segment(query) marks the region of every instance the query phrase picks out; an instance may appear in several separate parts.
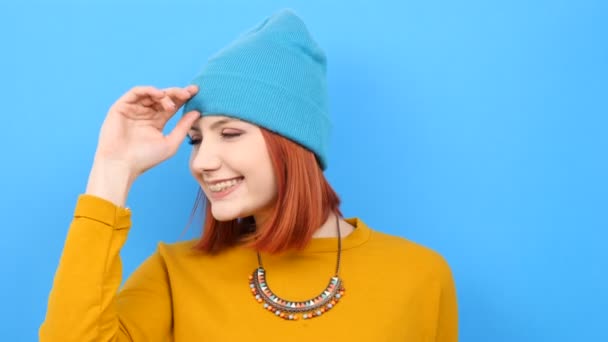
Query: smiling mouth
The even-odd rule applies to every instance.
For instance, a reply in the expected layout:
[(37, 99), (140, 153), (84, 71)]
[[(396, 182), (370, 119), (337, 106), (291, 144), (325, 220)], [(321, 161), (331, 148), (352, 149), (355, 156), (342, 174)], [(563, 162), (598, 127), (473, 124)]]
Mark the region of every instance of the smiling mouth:
[(241, 183), (244, 178), (245, 177), (239, 177), (233, 179), (214, 184), (208, 186), (210, 191), (214, 193), (220, 193), (230, 189), (240, 183)]

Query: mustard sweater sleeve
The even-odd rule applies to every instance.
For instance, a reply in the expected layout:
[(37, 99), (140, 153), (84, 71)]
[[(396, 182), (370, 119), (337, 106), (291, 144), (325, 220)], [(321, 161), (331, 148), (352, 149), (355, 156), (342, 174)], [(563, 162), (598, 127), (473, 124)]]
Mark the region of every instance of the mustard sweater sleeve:
[(171, 323), (171, 304), (165, 267), (159, 254), (155, 253), (142, 264), (127, 281), (122, 291), (118, 293), (122, 278), (122, 266), (119, 253), (126, 240), (131, 224), (131, 212), (127, 209), (118, 207), (110, 202), (94, 196), (84, 194), (79, 196), (49, 298), (46, 317), (39, 330), (39, 337), (41, 342), (54, 341), (166, 341), (170, 333)]
[(450, 268), (443, 258), (442, 259), (443, 267), (439, 267), (440, 273), (441, 292), (439, 298), (439, 305), (437, 323), (437, 330), (435, 342), (458, 342), (458, 312), (457, 297), (454, 279)]

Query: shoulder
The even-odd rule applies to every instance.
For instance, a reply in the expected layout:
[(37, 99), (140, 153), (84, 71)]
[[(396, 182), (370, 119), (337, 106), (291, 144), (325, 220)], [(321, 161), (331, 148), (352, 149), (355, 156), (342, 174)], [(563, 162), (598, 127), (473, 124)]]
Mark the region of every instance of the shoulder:
[(198, 242), (198, 239), (191, 239), (193, 240), (188, 240), (170, 243), (163, 242), (159, 242), (157, 252), (167, 264), (182, 265), (186, 265), (191, 266), (195, 264), (199, 266), (210, 266), (221, 264), (230, 263), (242, 259), (246, 251), (238, 248), (230, 248), (217, 254), (210, 254), (197, 249), (195, 247)]
[(194, 239), (189, 240), (181, 241), (171, 243), (165, 242), (159, 242), (158, 247), (159, 251), (166, 253), (177, 254), (188, 254), (195, 249), (194, 248), (198, 240)]
[(433, 278), (438, 278), (445, 282), (451, 281), (452, 275), (451, 269), (449, 264), (445, 257), (436, 250), (430, 247), (401, 236), (385, 233), (369, 227), (370, 233), (370, 237), (366, 247), (367, 250), (375, 255), (379, 256), (392, 265), (399, 265), (400, 268), (416, 270), (417, 274), (424, 274)]
[(199, 259), (203, 256), (205, 256), (205, 254), (199, 251), (194, 248), (198, 240), (189, 240), (169, 243), (167, 242), (159, 242), (157, 246), (157, 254), (166, 262), (184, 261), (190, 259)]

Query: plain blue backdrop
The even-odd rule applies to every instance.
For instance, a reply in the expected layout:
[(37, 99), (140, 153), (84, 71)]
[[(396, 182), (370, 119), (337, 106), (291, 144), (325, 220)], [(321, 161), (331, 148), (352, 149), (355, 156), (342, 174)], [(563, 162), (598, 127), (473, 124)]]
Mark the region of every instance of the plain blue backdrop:
[[(0, 93), (2, 112), (1, 207), (2, 212), (0, 337), (6, 341), (35, 341), (76, 199), (85, 188), (99, 129), (109, 106), (124, 92), (138, 83), (163, 87), (186, 84), (200, 70), (208, 56), (275, 11), (287, 6), (298, 12), (328, 56), (328, 76), (334, 130), (326, 175), (343, 199), (345, 216), (360, 216), (375, 229), (403, 236), (439, 251), (451, 264), (457, 285), (461, 341), (608, 341), (607, 231), (608, 155), (608, 7), (606, 1), (387, 1), (200, 1), (191, 1), (19, 2), (0, 3)], [(134, 227), (122, 252), (125, 277), (153, 251), (158, 240), (171, 242), (198, 235), (196, 226), (182, 236), (196, 193), (196, 184), (187, 170), (189, 146), (185, 143), (175, 157), (144, 174), (134, 185), (127, 204), (134, 210)]]

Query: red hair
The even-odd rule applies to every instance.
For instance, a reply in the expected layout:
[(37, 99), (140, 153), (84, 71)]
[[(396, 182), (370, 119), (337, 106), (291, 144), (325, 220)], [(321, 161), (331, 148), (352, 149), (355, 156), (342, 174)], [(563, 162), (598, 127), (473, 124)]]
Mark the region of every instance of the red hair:
[(200, 203), (204, 204), (205, 217), (202, 236), (194, 248), (212, 254), (218, 253), (234, 245), (241, 244), (266, 253), (278, 253), (291, 249), (302, 249), (307, 245), (315, 231), (326, 221), (332, 211), (341, 217), (339, 198), (326, 179), (313, 152), (286, 138), (260, 127), (270, 156), (277, 184), (278, 193), (269, 220), (258, 227), (252, 217), (222, 222), (216, 220), (211, 213), (210, 202), (204, 195), (203, 190), (199, 189), (192, 213), (194, 216)]

